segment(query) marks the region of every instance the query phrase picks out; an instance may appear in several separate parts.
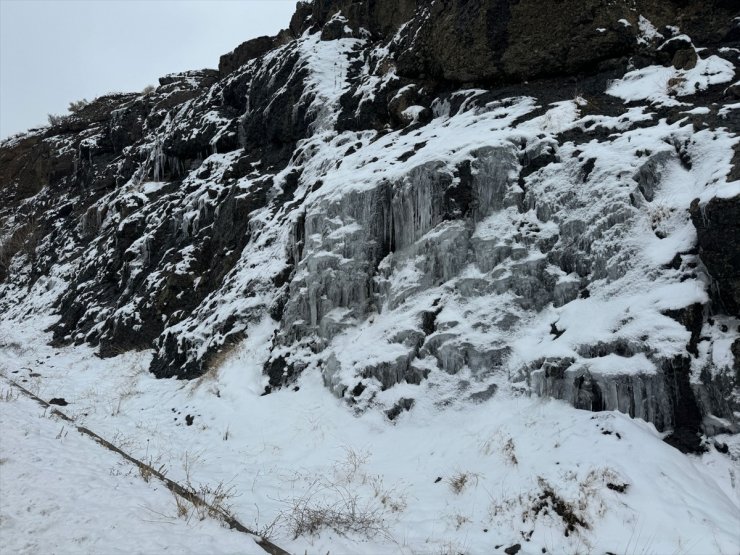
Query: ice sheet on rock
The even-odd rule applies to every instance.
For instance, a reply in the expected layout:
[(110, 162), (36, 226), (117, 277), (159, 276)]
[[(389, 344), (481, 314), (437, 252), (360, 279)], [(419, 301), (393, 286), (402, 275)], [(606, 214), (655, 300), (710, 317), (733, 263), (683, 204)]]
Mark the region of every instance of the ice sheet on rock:
[(308, 111), (316, 116), (312, 125), (314, 132), (333, 128), (336, 121), (339, 98), (349, 89), (347, 77), (349, 69), (350, 60), (347, 55), (365, 43), (360, 39), (345, 38), (329, 41), (322, 41), (319, 33), (311, 35), (304, 35), (298, 42), (302, 59), (309, 69), (309, 78), (304, 89), (304, 95), (314, 95)]

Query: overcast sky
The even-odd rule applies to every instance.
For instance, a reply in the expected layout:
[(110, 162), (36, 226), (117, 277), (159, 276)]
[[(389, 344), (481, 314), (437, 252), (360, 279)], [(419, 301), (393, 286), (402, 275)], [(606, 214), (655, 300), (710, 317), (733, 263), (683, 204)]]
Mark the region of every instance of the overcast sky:
[(83, 98), (90, 99), (112, 91), (139, 91), (149, 84), (156, 85), (158, 76), (190, 69), (217, 68), (219, 56), (232, 50), (247, 39), (262, 35), (271, 35), (288, 25), (297, 0), (0, 0), (0, 137), (4, 138), (12, 134), (47, 122), (47, 114), (66, 113), (69, 102)]

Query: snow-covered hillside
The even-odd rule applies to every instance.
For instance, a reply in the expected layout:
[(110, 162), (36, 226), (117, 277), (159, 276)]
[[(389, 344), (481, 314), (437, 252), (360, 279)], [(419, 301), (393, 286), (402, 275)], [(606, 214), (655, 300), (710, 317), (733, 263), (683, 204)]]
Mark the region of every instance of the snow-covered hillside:
[[(740, 16), (720, 0), (704, 11), (689, 3), (570, 1), (548, 20), (533, 1), (480, 0), (474, 8), (460, 0), (370, 1), (317, 0), (300, 4), (288, 30), (245, 43), (223, 58), (220, 69), (165, 76), (153, 93), (102, 97), (53, 126), (8, 139), (0, 145), (0, 371), (46, 398), (65, 397), (76, 420), (143, 459), (163, 464), (173, 479), (234, 486), (233, 514), (290, 552), (419, 553), (520, 553), (735, 553), (740, 546), (738, 502), (740, 322)], [(16, 438), (1, 456), (18, 461), (41, 440)], [(3, 405), (3, 418), (20, 422), (34, 413), (24, 400)], [(2, 486), (22, 497), (27, 487), (20, 479)], [(61, 532), (52, 526), (39, 540), (53, 546)], [(229, 552), (232, 535), (224, 533), (214, 549)], [(62, 441), (43, 450), (70, 455)]]
[[(64, 398), (69, 404), (62, 411), (140, 459), (165, 469), (169, 478), (214, 490), (221, 484), (231, 492), (226, 502), (243, 522), (291, 553), (421, 554), (496, 553), (520, 543), (522, 554), (551, 553), (736, 553), (737, 545), (739, 436), (719, 436), (714, 440), (729, 447), (726, 455), (714, 448), (700, 456), (687, 456), (664, 443), (653, 425), (616, 412), (591, 413), (572, 409), (564, 403), (500, 391), (492, 398), (467, 399), (462, 378), (441, 373), (430, 376), (429, 393), (419, 397), (412, 410), (389, 423), (385, 414), (371, 410), (357, 416), (325, 388), (318, 373), (305, 372), (293, 386), (264, 397), (261, 366), (274, 323), (263, 322), (217, 374), (188, 382), (156, 379), (145, 370), (151, 354), (127, 354), (99, 361), (88, 347), (51, 348), (40, 344), (3, 355), (4, 372), (45, 399)], [(0, 402), (3, 429), (2, 456), (3, 523), (0, 534), (16, 552), (101, 553), (263, 553), (247, 536), (217, 529), (194, 514), (180, 519), (174, 496), (154, 480), (145, 485), (138, 471), (69, 428), (69, 423), (42, 418), (41, 409), (15, 394), (18, 399)], [(11, 339), (37, 336), (32, 328), (7, 331)], [(411, 396), (418, 386), (397, 386)]]

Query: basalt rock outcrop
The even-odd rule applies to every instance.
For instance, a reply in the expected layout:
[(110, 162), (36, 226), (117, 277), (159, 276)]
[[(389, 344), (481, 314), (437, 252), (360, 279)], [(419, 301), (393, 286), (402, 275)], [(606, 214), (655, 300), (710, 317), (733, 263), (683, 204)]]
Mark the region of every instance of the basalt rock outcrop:
[(739, 18), (733, 3), (566, 1), (544, 9), (541, 2), (490, 0), (317, 0), (299, 5), (289, 27), (276, 36), (251, 39), (220, 59), (219, 68), (166, 76), (152, 93), (104, 96), (48, 127), (6, 139), (0, 146), (0, 311), (11, 320), (53, 312), (52, 342), (94, 345), (103, 357), (133, 349), (153, 349), (151, 369), (158, 377), (196, 378), (214, 367), (256, 327), (271, 326), (270, 353), (263, 364), (266, 393), (290, 383), (304, 372), (320, 372), (327, 387), (357, 410), (379, 407), (395, 417), (414, 406), (413, 395), (437, 395), (440, 383), (454, 382), (456, 395), (439, 399), (440, 406), (489, 398), (502, 389), (559, 398), (587, 411), (618, 410), (651, 422), (683, 450), (700, 449), (698, 434), (735, 430), (738, 405), (739, 273), (738, 107), (734, 102), (740, 46)]
[(715, 197), (702, 206), (697, 199), (691, 206), (692, 220), (697, 230), (699, 254), (713, 281), (710, 289), (716, 311), (721, 313), (740, 314), (740, 196), (729, 198)]

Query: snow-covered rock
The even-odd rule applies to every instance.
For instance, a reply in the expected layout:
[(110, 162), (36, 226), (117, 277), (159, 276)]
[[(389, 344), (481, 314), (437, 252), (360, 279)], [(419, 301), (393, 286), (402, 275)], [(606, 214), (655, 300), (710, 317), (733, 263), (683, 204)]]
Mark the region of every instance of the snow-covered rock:
[[(429, 378), (439, 373), (473, 380), (487, 392), (505, 385), (521, 392), (560, 398), (588, 411), (618, 410), (693, 440), (676, 442), (683, 449), (699, 449), (698, 431), (734, 430), (737, 412), (738, 270), (736, 225), (724, 245), (717, 240), (738, 215), (738, 114), (727, 93), (737, 74), (736, 26), (721, 2), (708, 20), (692, 6), (658, 10), (647, 1), (638, 14), (619, 3), (594, 8), (595, 20), (574, 20), (565, 6), (549, 28), (533, 2), (482, 1), (480, 13), (504, 15), (486, 27), (460, 2), (401, 2), (392, 14), (382, 10), (383, 3), (318, 0), (300, 5), (289, 30), (246, 43), (222, 60), (220, 71), (204, 70), (163, 77), (152, 94), (105, 96), (53, 126), (2, 142), (0, 304), (5, 320), (18, 321), (53, 310), (59, 317), (52, 327), (54, 345), (90, 343), (106, 358), (131, 349), (155, 349), (150, 369), (159, 377), (195, 378), (213, 369), (269, 314), (276, 324), (263, 365), (265, 392), (290, 384), (303, 372), (318, 372), (331, 391), (358, 409), (391, 410), (398, 400), (384, 393), (398, 387), (407, 399), (427, 395)], [(453, 45), (452, 29), (463, 29)]]

